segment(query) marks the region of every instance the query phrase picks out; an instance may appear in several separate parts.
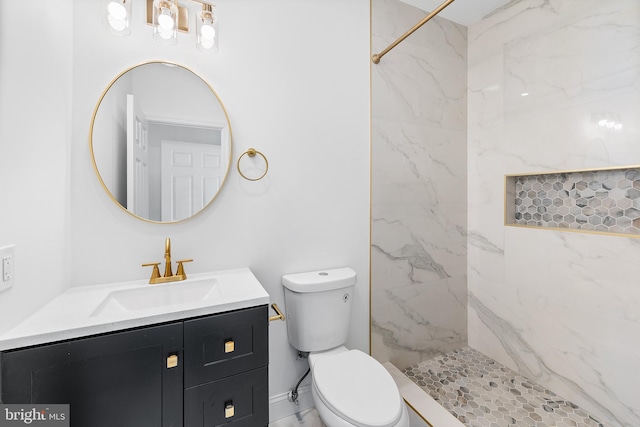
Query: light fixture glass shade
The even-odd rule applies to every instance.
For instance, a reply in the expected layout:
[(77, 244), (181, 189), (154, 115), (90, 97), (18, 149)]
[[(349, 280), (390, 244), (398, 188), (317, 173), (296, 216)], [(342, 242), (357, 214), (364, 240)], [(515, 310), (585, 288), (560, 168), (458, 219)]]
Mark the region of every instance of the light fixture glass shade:
[(175, 45), (177, 42), (178, 18), (178, 7), (177, 0), (153, 0), (153, 35), (154, 39), (161, 43), (168, 45)]
[(105, 4), (103, 19), (103, 25), (110, 31), (115, 34), (122, 35), (130, 35), (131, 6), (132, 0), (104, 0), (104, 6)]
[(196, 30), (197, 42), (196, 47), (203, 52), (218, 52), (218, 31), (217, 20), (213, 12), (213, 6), (209, 4), (202, 4), (202, 10), (197, 13), (196, 22)]

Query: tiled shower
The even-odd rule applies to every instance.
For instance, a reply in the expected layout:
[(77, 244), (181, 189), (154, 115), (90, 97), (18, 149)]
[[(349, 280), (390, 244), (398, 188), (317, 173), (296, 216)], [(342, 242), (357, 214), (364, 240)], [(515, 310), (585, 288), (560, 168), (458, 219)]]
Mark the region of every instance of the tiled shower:
[[(635, 237), (635, 209), (634, 179), (615, 179), (630, 188), (608, 194), (607, 213), (600, 204), (577, 214), (577, 199), (566, 202), (570, 212), (561, 219), (567, 229), (583, 227), (601, 234), (572, 233), (536, 227), (505, 227), (507, 207), (505, 175), (536, 176), (558, 172), (614, 169), (634, 172), (640, 164), (640, 3), (634, 0), (602, 2), (595, 0), (515, 0), (467, 28), (437, 16), (389, 53), (372, 71), (372, 355), (381, 361), (388, 361), (408, 372), (468, 348), (522, 378), (588, 417), (590, 423), (616, 427), (640, 425), (640, 394), (636, 382), (640, 375), (640, 285), (640, 240)], [(379, 51), (420, 20), (426, 13), (396, 0), (372, 0), (372, 51)], [(616, 126), (601, 126), (602, 117), (616, 117)], [(504, 413), (495, 425), (526, 425), (511, 422)], [(461, 412), (465, 393), (455, 399)], [(536, 427), (556, 424), (534, 419)], [(592, 425), (573, 420), (568, 419), (567, 425)], [(618, 215), (616, 205), (629, 205)]]

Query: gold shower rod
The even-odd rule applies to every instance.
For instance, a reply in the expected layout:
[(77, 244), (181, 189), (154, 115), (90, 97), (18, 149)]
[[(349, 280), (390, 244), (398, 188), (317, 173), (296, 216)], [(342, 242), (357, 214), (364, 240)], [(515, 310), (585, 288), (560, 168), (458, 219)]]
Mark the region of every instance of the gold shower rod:
[(410, 35), (435, 16), (455, 0), (446, 0), (437, 8), (419, 22), (413, 27), (395, 41), (385, 49), (381, 53), (372, 55), (372, 61), (374, 64), (378, 64), (383, 56), (395, 47)]

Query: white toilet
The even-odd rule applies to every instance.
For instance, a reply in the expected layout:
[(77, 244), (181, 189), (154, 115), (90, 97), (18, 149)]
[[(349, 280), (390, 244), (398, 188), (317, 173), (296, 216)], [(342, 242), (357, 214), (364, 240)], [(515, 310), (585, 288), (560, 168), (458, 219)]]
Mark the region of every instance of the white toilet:
[(349, 267), (327, 270), (286, 275), (281, 278), (284, 288), (289, 343), (299, 351), (309, 352), (309, 363), (312, 375), (312, 393), (315, 406), (321, 418), (328, 427), (409, 427), (407, 409), (394, 381), (386, 369), (372, 357), (358, 350), (350, 350), (343, 346), (348, 336), (353, 292), (357, 274)]

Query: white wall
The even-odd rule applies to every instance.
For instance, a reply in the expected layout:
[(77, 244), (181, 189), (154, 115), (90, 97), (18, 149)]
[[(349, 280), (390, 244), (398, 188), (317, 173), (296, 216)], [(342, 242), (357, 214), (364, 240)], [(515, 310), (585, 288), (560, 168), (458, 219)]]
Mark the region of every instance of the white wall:
[[(15, 287), (0, 294), (0, 333), (10, 329), (69, 285), (68, 247), (70, 242), (69, 211), (69, 144), (71, 132), (72, 32), (70, 24), (73, 16), (71, 1), (49, 2), (45, 1), (25, 2), (18, 0), (2, 0), (0, 4), (0, 186), (2, 193), (0, 200), (0, 246), (15, 244)], [(26, 25), (37, 22), (37, 27)]]
[[(147, 278), (150, 273), (139, 264), (162, 260), (164, 237), (172, 237), (173, 256), (194, 258), (187, 271), (198, 272), (246, 266), (251, 268), (275, 301), (284, 307), (280, 276), (287, 273), (348, 265), (358, 271), (358, 283), (349, 345), (368, 352), (369, 342), (369, 74), (369, 1), (223, 0), (216, 2), (220, 21), (220, 52), (209, 56), (197, 51), (193, 35), (180, 34), (178, 46), (160, 46), (151, 37), (151, 28), (137, 20), (144, 15), (144, 2), (133, 2), (133, 35), (123, 38), (108, 33), (101, 25), (101, 1), (76, 0), (58, 17), (59, 2), (38, 1), (33, 4), (3, 0), (0, 19), (14, 31), (2, 35), (2, 159), (10, 154), (14, 177), (22, 182), (5, 203), (26, 203), (0, 230), (17, 230), (0, 238), (20, 244), (19, 284), (33, 296), (44, 293), (40, 303), (66, 286), (81, 286), (105, 282)], [(226, 184), (211, 207), (185, 223), (163, 225), (142, 222), (122, 211), (105, 194), (91, 166), (88, 136), (93, 109), (104, 88), (121, 70), (145, 61), (162, 59), (179, 63), (193, 69), (216, 89), (230, 117), (234, 140), (233, 165)], [(285, 322), (270, 325), (270, 392), (272, 396), (290, 391), (306, 368), (287, 341)], [(28, 8), (47, 7), (41, 15), (60, 19), (66, 40), (35, 50), (21, 38), (32, 35), (18, 25)], [(270, 168), (266, 178), (255, 183), (241, 179), (235, 168), (235, 159), (251, 146), (268, 156)], [(28, 311), (35, 305), (18, 296), (0, 293), (0, 305)], [(7, 136), (4, 123), (22, 121), (32, 134), (25, 139), (22, 127), (12, 127)], [(55, 51), (60, 49), (68, 65), (56, 61)], [(28, 162), (34, 150), (40, 160), (34, 167)], [(25, 143), (4, 149), (8, 139)], [(35, 85), (43, 91), (27, 91)], [(73, 104), (72, 122), (67, 116)], [(49, 32), (37, 39), (48, 40)], [(27, 264), (34, 273), (27, 275)]]
[[(640, 426), (640, 395), (637, 384), (640, 373), (640, 352), (638, 348), (640, 301), (640, 239), (635, 238), (504, 227), (504, 174), (542, 172), (640, 164), (640, 85), (640, 3), (635, 0), (585, 1), (563, 1), (519, 0), (469, 28), (469, 344), (587, 410), (610, 426)], [(625, 127), (619, 133), (600, 130), (592, 116), (606, 112), (620, 114)]]

